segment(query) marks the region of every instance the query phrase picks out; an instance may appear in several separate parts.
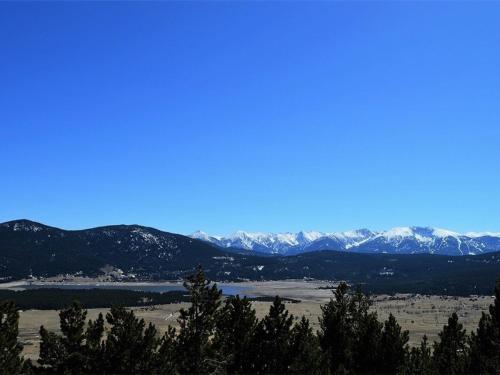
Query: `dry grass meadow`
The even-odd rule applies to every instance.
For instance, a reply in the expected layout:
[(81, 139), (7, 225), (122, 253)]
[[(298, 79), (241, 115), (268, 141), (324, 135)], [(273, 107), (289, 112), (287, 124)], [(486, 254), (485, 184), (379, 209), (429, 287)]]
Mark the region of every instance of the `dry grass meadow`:
[[(389, 313), (393, 313), (403, 328), (409, 330), (411, 345), (417, 345), (424, 334), (432, 341), (437, 339), (437, 335), (452, 312), (456, 312), (464, 326), (469, 331), (475, 329), (482, 311), (487, 311), (489, 305), (493, 302), (493, 298), (489, 296), (470, 297), (422, 296), (399, 295), (393, 296), (379, 295), (371, 297), (374, 302), (372, 308), (377, 311), (380, 319), (386, 319)], [(318, 328), (318, 318), (321, 313), (321, 305), (327, 302), (332, 295), (332, 290), (317, 288), (326, 284), (319, 282), (289, 281), (278, 281), (274, 282), (249, 282), (244, 284), (248, 295), (263, 296), (273, 296), (277, 294), (283, 297), (298, 299), (301, 303), (287, 303), (287, 307), (292, 314), (297, 317), (304, 315), (309, 318), (314, 327)], [(20, 338), (24, 345), (24, 352), (27, 357), (36, 359), (38, 355), (39, 338), (38, 331), (41, 324), (50, 330), (58, 331), (59, 322), (58, 311), (52, 310), (30, 310), (20, 312)], [(171, 304), (165, 305), (133, 308), (136, 315), (156, 325), (160, 332), (164, 332), (168, 325), (176, 326), (179, 308), (188, 306), (188, 304)], [(270, 302), (253, 302), (259, 319), (263, 317), (269, 310)], [(88, 318), (95, 319), (99, 313), (106, 313), (108, 309), (89, 309)]]

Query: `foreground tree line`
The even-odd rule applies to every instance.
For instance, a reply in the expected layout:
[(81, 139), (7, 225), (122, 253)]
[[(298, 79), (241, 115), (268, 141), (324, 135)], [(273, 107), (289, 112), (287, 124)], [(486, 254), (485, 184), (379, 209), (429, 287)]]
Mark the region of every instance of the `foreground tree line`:
[(454, 313), (439, 335), (439, 340), (431, 345), (424, 336), (420, 346), (412, 348), (408, 347), (408, 331), (403, 331), (392, 314), (384, 323), (379, 321), (376, 312), (369, 310), (370, 299), (359, 291), (349, 295), (347, 285), (343, 283), (339, 285), (330, 301), (322, 307), (319, 330), (315, 333), (306, 317), (296, 319), (290, 315), (281, 299), (277, 296), (263, 320), (258, 320), (250, 300), (237, 296), (223, 300), (220, 290), (206, 279), (201, 270), (186, 280), (185, 285), (191, 297), (191, 306), (180, 311), (178, 331), (171, 327), (161, 337), (155, 326), (137, 318), (132, 311), (119, 307), (112, 308), (105, 318), (101, 315), (95, 320), (87, 320), (87, 311), (77, 302), (60, 312), (60, 334), (48, 331), (42, 326), (40, 330), (41, 341), (38, 363), (32, 363), (21, 356), (22, 347), (18, 340), (18, 313), (14, 305), (8, 302), (0, 303), (0, 372), (7, 374), (194, 374), (204, 373), (221, 374), (227, 373), (244, 374), (344, 374), (348, 373), (371, 374), (458, 374), (473, 373), (500, 374), (500, 282), (495, 289), (496, 298), (488, 313), (483, 313), (476, 331), (468, 335)]

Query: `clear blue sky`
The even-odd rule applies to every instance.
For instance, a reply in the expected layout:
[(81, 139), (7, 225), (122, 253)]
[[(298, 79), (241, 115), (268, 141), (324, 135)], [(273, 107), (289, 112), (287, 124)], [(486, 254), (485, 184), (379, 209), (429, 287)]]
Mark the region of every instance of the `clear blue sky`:
[(68, 229), (120, 223), (138, 223), (185, 234), (199, 229), (224, 235), (237, 229), (269, 231), (342, 230), (363, 227), (378, 229), (409, 225), (432, 225), (460, 231), (500, 229), (500, 2), (343, 3), (322, 2), (224, 3), (1, 3), (0, 13), (0, 221), (25, 217)]

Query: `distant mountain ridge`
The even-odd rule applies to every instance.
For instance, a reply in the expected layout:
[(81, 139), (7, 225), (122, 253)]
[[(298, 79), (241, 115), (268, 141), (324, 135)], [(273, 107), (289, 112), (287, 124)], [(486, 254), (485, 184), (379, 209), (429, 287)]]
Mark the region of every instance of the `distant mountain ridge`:
[(113, 225), (80, 230), (65, 230), (26, 220), (16, 220), (0, 224), (0, 278), (10, 277), (14, 278), (25, 277), (29, 275), (44, 276), (66, 273), (71, 274), (80, 273), (88, 275), (99, 274), (102, 268), (112, 266), (143, 279), (167, 278), (174, 279), (194, 270), (197, 264), (211, 264), (223, 276), (226, 256), (235, 257), (230, 253), (214, 245), (185, 236), (138, 225)]
[[(115, 280), (177, 280), (193, 273), (198, 265), (202, 266), (210, 279), (221, 281), (300, 279), (335, 280), (345, 280), (353, 284), (361, 285), (365, 291), (376, 293), (423, 293), (465, 295), (491, 293), (491, 287), (500, 274), (500, 252), (474, 255), (452, 256), (421, 254), (383, 254), (375, 252), (359, 253), (348, 251), (310, 251), (292, 256), (265, 255), (261, 252), (222, 247), (189, 237), (138, 225), (113, 225), (80, 230), (65, 230), (25, 220), (17, 220), (0, 224), (0, 283), (14, 280), (49, 277), (59, 275), (102, 276), (111, 277)], [(296, 236), (276, 236), (281, 241), (286, 240), (293, 245), (297, 241), (334, 241), (316, 233), (303, 233)], [(368, 236), (369, 232), (358, 231), (343, 235), (346, 242), (358, 246), (363, 236)], [(379, 241), (403, 237), (399, 230), (391, 236), (387, 234), (382, 237), (372, 234)]]
[(471, 255), (500, 251), (500, 233), (479, 233), (471, 232), (463, 234), (447, 230), (428, 227), (398, 227), (385, 231), (371, 231), (367, 229), (331, 233), (319, 232), (275, 233), (250, 232), (238, 231), (229, 237), (212, 236), (200, 231), (193, 233), (191, 237), (211, 243), (223, 248), (235, 248), (268, 254), (285, 255), (293, 255), (312, 251), (331, 250), (366, 253), (409, 254)]

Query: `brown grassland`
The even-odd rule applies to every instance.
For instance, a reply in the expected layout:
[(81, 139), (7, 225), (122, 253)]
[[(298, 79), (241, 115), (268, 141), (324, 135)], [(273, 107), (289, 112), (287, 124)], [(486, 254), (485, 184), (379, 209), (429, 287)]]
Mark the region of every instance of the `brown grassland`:
[[(405, 330), (409, 330), (410, 336), (410, 345), (417, 345), (424, 334), (428, 336), (431, 342), (437, 339), (437, 335), (453, 312), (457, 313), (461, 322), (468, 331), (475, 329), (480, 318), (482, 311), (487, 311), (488, 307), (493, 301), (493, 297), (487, 296), (461, 297), (409, 295), (378, 295), (372, 296), (373, 304), (372, 308), (378, 312), (380, 318), (385, 320), (391, 312)], [(331, 290), (317, 288), (327, 285), (323, 282), (281, 281), (273, 282), (249, 282), (244, 284), (249, 295), (260, 296), (273, 296), (277, 294), (281, 296), (300, 300), (300, 303), (287, 303), (288, 310), (296, 317), (304, 315), (309, 318), (314, 328), (318, 329), (318, 318), (321, 314), (321, 305), (327, 302), (332, 294)], [(29, 310), (20, 312), (20, 339), (24, 346), (24, 353), (28, 358), (36, 359), (38, 355), (39, 345), (38, 331), (41, 324), (51, 331), (58, 331), (59, 325), (58, 310)], [(179, 308), (188, 306), (188, 303), (174, 304), (132, 308), (138, 317), (144, 318), (146, 322), (152, 322), (160, 332), (164, 332), (168, 325), (176, 326)], [(253, 302), (257, 315), (260, 319), (268, 312), (271, 302)], [(105, 314), (109, 309), (88, 309), (88, 318), (95, 319), (99, 313)]]

